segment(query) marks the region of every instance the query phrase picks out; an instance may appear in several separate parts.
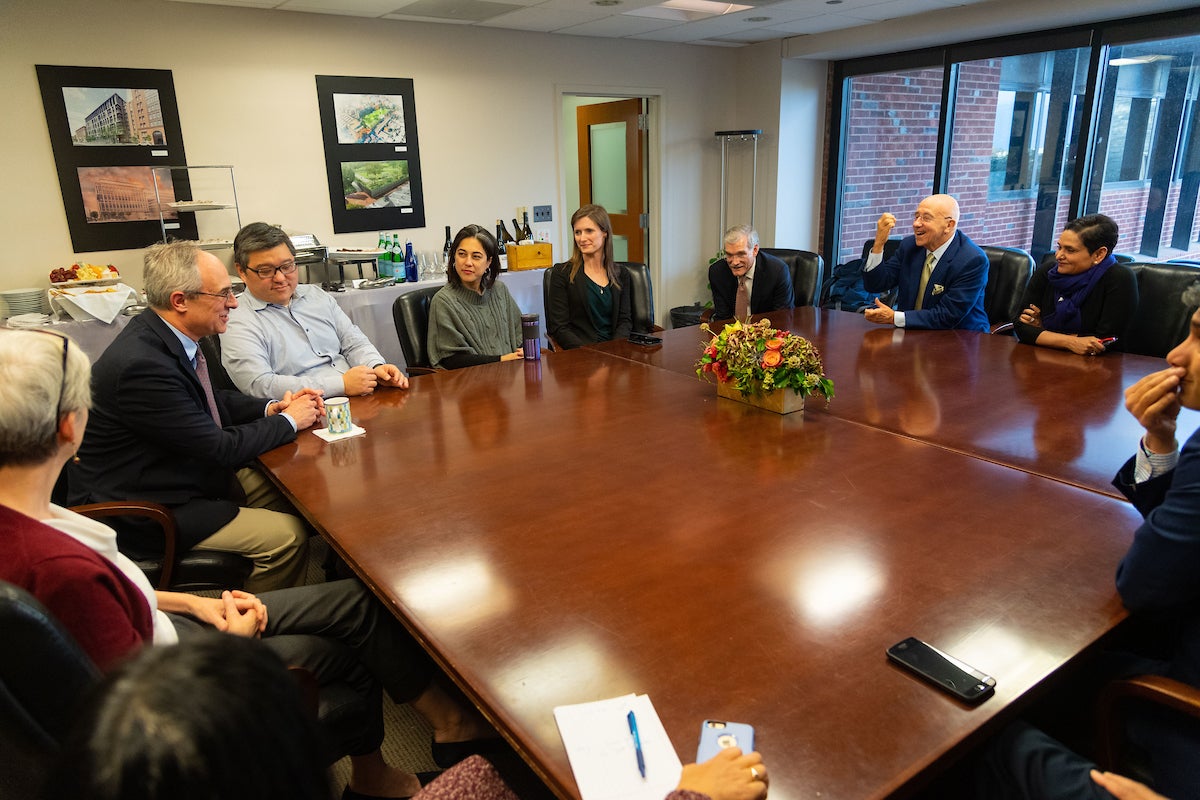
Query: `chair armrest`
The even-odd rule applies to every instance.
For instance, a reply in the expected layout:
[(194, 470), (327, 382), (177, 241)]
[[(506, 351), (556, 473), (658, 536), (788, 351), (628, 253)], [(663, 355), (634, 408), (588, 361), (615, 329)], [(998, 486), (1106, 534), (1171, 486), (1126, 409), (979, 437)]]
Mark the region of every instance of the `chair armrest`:
[(75, 506), (69, 510), (94, 519), (116, 516), (139, 516), (151, 519), (158, 523), (163, 532), (164, 542), (164, 554), (161, 573), (156, 589), (167, 590), (171, 583), (176, 562), (177, 538), (177, 529), (172, 512), (166, 507), (157, 503), (146, 501), (111, 501)]
[(438, 372), (437, 368), (429, 367), (418, 367), (408, 367), (407, 370), (409, 377), (414, 377), (420, 375), (434, 374)]
[(1102, 692), (1099, 702), (1098, 717), (1099, 753), (1102, 767), (1110, 770), (1119, 768), (1124, 710), (1131, 701), (1154, 704), (1200, 722), (1200, 689), (1170, 678), (1154, 675), (1145, 675), (1132, 678), (1113, 681)]

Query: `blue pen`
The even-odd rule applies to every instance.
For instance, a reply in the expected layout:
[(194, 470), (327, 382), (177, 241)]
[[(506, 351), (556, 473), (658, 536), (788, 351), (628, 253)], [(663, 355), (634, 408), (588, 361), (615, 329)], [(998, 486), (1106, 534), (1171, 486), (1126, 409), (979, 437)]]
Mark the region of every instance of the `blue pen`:
[(634, 744), (639, 772), (643, 780), (646, 776), (646, 770), (644, 756), (639, 734), (636, 717), (631, 709), (627, 715), (627, 721)]

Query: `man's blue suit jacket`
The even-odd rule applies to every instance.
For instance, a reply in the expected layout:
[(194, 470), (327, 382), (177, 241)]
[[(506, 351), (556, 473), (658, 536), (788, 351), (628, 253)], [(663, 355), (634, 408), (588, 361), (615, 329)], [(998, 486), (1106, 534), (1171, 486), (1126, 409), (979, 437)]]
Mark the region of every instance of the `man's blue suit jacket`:
[[(189, 549), (234, 519), (239, 507), (231, 493), (236, 482), (234, 473), (263, 453), (297, 438), (292, 426), (282, 415), (264, 416), (267, 398), (252, 398), (235, 391), (218, 389), (214, 393), (224, 427), (214, 424), (200, 383), (179, 339), (152, 309), (135, 316), (96, 362), (91, 373), (94, 403), (79, 454), (81, 462), (69, 465), (69, 503), (74, 504), (130, 499), (155, 501), (173, 510), (183, 549)], [(114, 518), (120, 549), (140, 556), (161, 555), (161, 535), (141, 520)]]
[[(1137, 616), (1155, 619), (1163, 640), (1158, 643), (1161, 652), (1143, 654), (1168, 659), (1140, 672), (1159, 672), (1200, 688), (1200, 430), (1185, 443), (1175, 469), (1141, 484), (1133, 482), (1134, 459), (1129, 460), (1113, 481), (1145, 518), (1135, 533), (1132, 544), (1117, 569), (1116, 586), (1126, 607)], [(1200, 726), (1155, 717), (1131, 731), (1131, 737), (1149, 752), (1155, 788), (1171, 797), (1200, 797), (1200, 762), (1194, 757), (1200, 744)]]
[(988, 331), (990, 327), (984, 304), (984, 296), (990, 263), (982, 250), (960, 231), (956, 231), (941, 259), (937, 262), (927, 283), (922, 310), (914, 310), (927, 251), (916, 244), (914, 236), (905, 237), (893, 256), (869, 271), (863, 271), (863, 284), (867, 291), (881, 293), (898, 287), (897, 309), (905, 313), (905, 328), (922, 329), (960, 329)]

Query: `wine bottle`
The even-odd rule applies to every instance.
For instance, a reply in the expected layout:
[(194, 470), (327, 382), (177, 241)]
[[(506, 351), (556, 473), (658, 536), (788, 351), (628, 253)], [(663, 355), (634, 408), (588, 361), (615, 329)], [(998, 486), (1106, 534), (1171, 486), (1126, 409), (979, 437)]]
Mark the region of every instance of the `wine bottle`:
[(451, 226), (447, 225), (445, 227), (445, 239), (443, 251), (443, 265), (448, 265), (452, 245)]
[(405, 243), (405, 274), (407, 282), (415, 283), (419, 281), (419, 274), (417, 260), (410, 240)]
[(496, 233), (497, 243), (502, 252), (506, 245), (514, 241), (508, 232), (502, 220), (498, 218), (496, 221)]
[(516, 218), (513, 218), (512, 221), (514, 232), (515, 237), (514, 241), (519, 242), (523, 236), (523, 232), (520, 224)]
[(530, 241), (533, 241), (533, 233), (529, 224), (528, 211), (523, 211), (523, 230), (522, 228), (523, 239)]
[(406, 282), (406, 277), (404, 265), (404, 249), (399, 241), (398, 234), (393, 234), (392, 248), (391, 252), (393, 264), (393, 273), (396, 283), (402, 283)]
[(498, 253), (499, 267), (500, 271), (507, 271), (507, 240), (512, 239), (508, 235), (504, 227), (501, 219), (496, 219), (496, 239), (498, 246)]

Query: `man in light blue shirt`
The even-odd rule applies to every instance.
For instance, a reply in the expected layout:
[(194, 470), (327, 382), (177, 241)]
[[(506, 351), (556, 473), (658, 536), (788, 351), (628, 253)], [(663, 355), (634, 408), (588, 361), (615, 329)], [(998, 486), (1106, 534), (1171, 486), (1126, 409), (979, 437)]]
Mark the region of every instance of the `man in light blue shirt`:
[(234, 240), (234, 264), (246, 286), (240, 305), (231, 312), (227, 331), (221, 337), (222, 361), (231, 379), (241, 391), (253, 396), (278, 397), (306, 386), (321, 390), (326, 397), (368, 395), (379, 385), (407, 389), (408, 379), (398, 367), (387, 363), (374, 346), (328, 294), (316, 285), (299, 285), (294, 247), (289, 236), (278, 227), (259, 222), (245, 226)]

